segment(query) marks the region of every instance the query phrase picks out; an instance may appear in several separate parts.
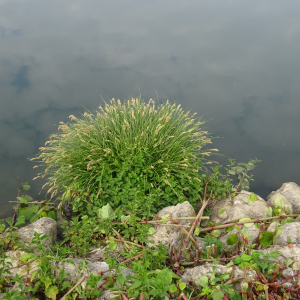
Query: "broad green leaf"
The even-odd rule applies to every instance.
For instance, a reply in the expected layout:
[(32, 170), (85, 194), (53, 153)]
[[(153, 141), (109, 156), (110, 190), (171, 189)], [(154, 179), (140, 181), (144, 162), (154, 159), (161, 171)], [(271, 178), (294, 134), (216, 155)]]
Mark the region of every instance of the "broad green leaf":
[(59, 291), (57, 287), (58, 286), (53, 286), (54, 285), (50, 286), (50, 287), (46, 289), (45, 294), (45, 295), (53, 300), (56, 300), (56, 297)]
[(220, 209), (218, 212), (219, 215), (223, 214), (225, 211), (225, 209)]
[(300, 262), (296, 261), (298, 262), (294, 262), (293, 266), (293, 270), (299, 270), (300, 268)]
[(124, 276), (125, 275), (119, 274), (121, 275), (118, 275), (116, 283), (122, 286), (122, 288), (126, 280)]
[(276, 229), (274, 237), (278, 237), (282, 232), (282, 228), (280, 228), (279, 225)]
[(259, 199), (258, 198), (255, 194), (250, 194), (249, 197), (252, 202), (254, 202)]
[(244, 253), (241, 255), (241, 257), (244, 262), (248, 262), (252, 260), (252, 256), (248, 255)]
[(246, 197), (242, 197), (242, 200), (246, 203), (251, 206), (253, 203), (250, 199), (251, 198)]
[(45, 289), (47, 290), (48, 288), (52, 283), (51, 278), (47, 277), (42, 280), (45, 285)]
[(71, 285), (69, 281), (64, 281), (62, 284), (62, 288), (61, 286), (62, 290), (63, 290), (67, 288), (71, 288)]
[(273, 211), (271, 207), (265, 207), (265, 209), (267, 213), (268, 217), (272, 217), (272, 213)]
[(109, 203), (108, 204), (104, 206), (98, 210), (98, 217), (102, 219), (112, 219), (114, 216), (115, 215), (112, 208)]
[(251, 265), (247, 262), (243, 262), (239, 264), (239, 268), (241, 269), (245, 269)]
[(285, 208), (285, 204), (281, 197), (279, 195), (275, 198), (274, 205), (277, 206), (278, 206), (284, 209)]
[(150, 227), (148, 231), (148, 235), (152, 235), (157, 231), (152, 227)]
[(21, 202), (25, 204), (28, 204), (28, 202), (25, 198), (21, 197), (17, 197), (17, 199)]
[(25, 224), (25, 216), (21, 216), (17, 218), (17, 223), (16, 221), (15, 226), (17, 226)]
[(22, 256), (21, 254), (20, 261), (23, 261), (21, 262), (25, 263), (31, 260), (36, 258), (37, 256), (34, 254), (23, 254)]
[(171, 293), (175, 293), (177, 290), (177, 288), (175, 284), (172, 284), (169, 290)]
[(242, 233), (245, 237), (246, 235), (247, 240), (249, 241), (253, 240), (252, 239), (248, 231), (244, 228), (242, 229)]
[(262, 246), (265, 247), (269, 246), (273, 244), (273, 233), (271, 232), (263, 232), (259, 237), (259, 241)]
[(135, 289), (141, 285), (141, 282), (139, 280), (135, 280), (137, 281), (134, 281), (132, 285), (131, 284), (130, 289)]
[(110, 241), (109, 246), (109, 247), (111, 250), (115, 250), (117, 248), (118, 242), (116, 241)]
[(289, 267), (290, 264), (294, 262), (293, 261), (292, 259), (286, 259), (285, 262), (286, 267)]
[(224, 293), (221, 291), (215, 291), (215, 289), (212, 293), (212, 296), (213, 300), (222, 300), (224, 296)]
[(234, 262), (234, 264), (238, 265), (243, 262), (242, 261), (241, 257), (236, 257), (233, 262)]
[(220, 230), (213, 230), (211, 233), (211, 235), (215, 237), (219, 237), (221, 234)]
[(200, 276), (197, 282), (201, 287), (205, 288), (208, 284), (208, 277), (206, 276)]
[(238, 239), (238, 237), (236, 233), (232, 234), (230, 234), (227, 239), (227, 244), (230, 245), (235, 245), (233, 244), (237, 243)]
[(198, 226), (196, 226), (194, 233), (194, 234), (198, 236), (200, 233), (201, 228)]
[(56, 221), (57, 217), (56, 219), (56, 213), (53, 211), (51, 211), (48, 213), (48, 217)]
[(181, 291), (185, 289), (186, 287), (186, 283), (182, 283), (182, 281), (179, 285), (179, 287)]

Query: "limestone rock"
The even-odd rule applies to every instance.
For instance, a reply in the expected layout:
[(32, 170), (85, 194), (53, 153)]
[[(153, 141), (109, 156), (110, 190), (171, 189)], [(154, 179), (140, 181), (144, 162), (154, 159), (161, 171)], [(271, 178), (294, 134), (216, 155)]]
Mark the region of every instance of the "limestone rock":
[[(196, 290), (199, 290), (199, 284), (197, 283), (200, 276), (206, 276), (210, 278), (213, 271), (213, 266), (216, 266), (214, 273), (219, 273), (224, 274), (232, 271), (232, 267), (228, 267), (220, 264), (213, 265), (212, 263), (206, 263), (206, 264), (192, 268), (187, 268), (186, 271), (182, 277), (181, 283), (182, 281), (192, 288)], [(234, 278), (240, 277), (244, 277), (244, 271), (236, 267), (234, 271)], [(244, 278), (234, 284), (234, 289), (238, 291), (242, 290), (241, 289), (240, 284), (246, 282)], [(257, 277), (255, 272), (250, 270), (246, 271), (247, 276), (251, 275), (253, 280)]]
[[(267, 213), (265, 208), (267, 208), (269, 204), (263, 199), (257, 195), (258, 200), (254, 201), (251, 205), (248, 204), (241, 199), (244, 197), (249, 197), (249, 194), (254, 194), (243, 190), (236, 196), (231, 200), (231, 202), (229, 198), (223, 198), (217, 202), (217, 209), (214, 210), (211, 217), (211, 220), (222, 223), (231, 221), (247, 217), (250, 218), (260, 218), (267, 217)], [(219, 209), (225, 209), (225, 212), (222, 214), (218, 214)]]
[[(170, 250), (171, 246), (176, 254), (179, 252), (182, 246), (183, 242), (186, 236), (181, 230), (179, 226), (174, 226), (174, 224), (171, 220), (164, 225), (160, 225), (156, 227), (156, 232), (148, 239), (152, 241), (148, 245), (152, 247), (161, 243), (162, 245), (166, 246)], [(158, 213), (159, 216), (169, 215), (174, 218), (185, 217), (195, 217), (195, 213), (194, 209), (191, 204), (187, 201), (182, 203), (175, 206), (166, 207), (159, 212)], [(184, 226), (184, 228), (188, 231), (194, 220), (177, 220), (180, 224)]]
[(285, 246), (289, 243), (288, 242), (287, 238), (290, 237), (290, 243), (293, 244), (300, 244), (300, 234), (299, 236), (300, 228), (300, 222), (294, 222), (292, 223), (287, 223), (281, 226), (282, 231), (279, 235), (274, 237), (273, 241), (273, 245), (278, 245)]
[(273, 192), (267, 197), (267, 201), (268, 200), (272, 198), (274, 194), (279, 194), (285, 197), (291, 204), (293, 208), (293, 212), (300, 212), (300, 188), (296, 183), (292, 182), (287, 182), (282, 185), (281, 188), (276, 191)]
[(41, 233), (50, 236), (50, 237), (42, 241), (42, 245), (47, 246), (51, 244), (55, 243), (57, 235), (57, 226), (56, 221), (50, 218), (44, 217), (40, 219), (39, 219), (33, 223), (25, 227), (23, 227), (18, 230), (18, 234), (20, 241), (26, 243), (26, 244), (30, 244), (34, 236), (34, 232)]

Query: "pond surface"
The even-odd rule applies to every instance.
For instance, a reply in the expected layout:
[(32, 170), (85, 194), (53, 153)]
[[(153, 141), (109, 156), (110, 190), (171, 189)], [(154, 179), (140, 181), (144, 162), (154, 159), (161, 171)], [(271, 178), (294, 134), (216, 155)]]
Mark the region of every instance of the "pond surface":
[(254, 171), (255, 179), (250, 189), (264, 197), (285, 182), (293, 181), (299, 184), (300, 124), (300, 1), (259, 1), (222, 0), (210, 1), (156, 1), (123, 0), (105, 1), (78, 1), (0, 0), (0, 89), (1, 93), (0, 112), (0, 218), (7, 214), (17, 194), (18, 176), (32, 185), (29, 195), (40, 200), (45, 199), (45, 191), (40, 192), (43, 181), (31, 181), (38, 173), (29, 159), (36, 154), (60, 121), (67, 121), (70, 114), (79, 116), (85, 109), (94, 110), (102, 103), (101, 99), (122, 99), (141, 94), (144, 99), (154, 98), (171, 100), (182, 104), (183, 108), (195, 110), (208, 121), (205, 125), (208, 131), (223, 138), (215, 140), (213, 146), (226, 156), (220, 162), (225, 163), (228, 156), (243, 162), (256, 157), (263, 160)]

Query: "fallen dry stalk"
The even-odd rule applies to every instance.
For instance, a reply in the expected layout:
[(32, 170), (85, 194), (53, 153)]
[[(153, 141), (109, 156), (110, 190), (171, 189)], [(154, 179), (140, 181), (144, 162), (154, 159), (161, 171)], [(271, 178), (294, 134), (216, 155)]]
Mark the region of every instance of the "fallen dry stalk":
[(248, 223), (257, 223), (269, 220), (276, 219), (291, 217), (296, 217), (300, 216), (300, 214), (295, 214), (293, 215), (283, 215), (271, 217), (264, 218), (258, 219), (249, 220), (241, 222), (234, 222), (223, 225), (213, 226), (208, 228), (200, 229), (200, 233), (205, 232), (206, 232), (217, 229), (221, 229), (236, 225), (242, 225)]

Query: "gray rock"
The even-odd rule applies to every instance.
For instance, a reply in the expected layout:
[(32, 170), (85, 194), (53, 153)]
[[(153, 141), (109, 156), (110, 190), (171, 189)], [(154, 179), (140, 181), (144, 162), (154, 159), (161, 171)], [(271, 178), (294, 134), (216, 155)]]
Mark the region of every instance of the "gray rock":
[(287, 246), (282, 247), (282, 246), (277, 245), (273, 245), (268, 248), (263, 250), (265, 253), (269, 253), (273, 251), (277, 251), (281, 252), (282, 255), (281, 255), (277, 257), (279, 262), (284, 264), (286, 260), (287, 259), (291, 259), (294, 261), (300, 261), (300, 245), (297, 245), (293, 244), (291, 248)]
[(273, 205), (275, 205), (275, 201), (277, 197), (281, 197), (280, 198), (282, 201), (283, 207), (282, 207), (286, 214), (293, 214), (293, 207), (290, 201), (284, 196), (278, 192), (273, 192), (267, 197), (267, 201)]
[(102, 293), (104, 294), (100, 296), (99, 295), (98, 300), (104, 300), (117, 299), (121, 299), (123, 298), (119, 295), (113, 294), (110, 290), (106, 290)]
[[(181, 231), (180, 227), (174, 226), (173, 222), (169, 221), (164, 225), (160, 225), (156, 227), (156, 232), (148, 239), (152, 241), (148, 246), (154, 247), (160, 244), (166, 246), (170, 251), (171, 247), (175, 253), (179, 253), (180, 250), (183, 244), (184, 239), (186, 238), (186, 234)], [(159, 216), (169, 215), (174, 218), (185, 217), (196, 217), (194, 209), (191, 204), (187, 201), (182, 203), (175, 206), (166, 207), (159, 212), (158, 213)], [(177, 220), (180, 224), (184, 226), (184, 227), (188, 232), (194, 220)]]
[[(26, 271), (25, 270), (26, 266), (15, 268), (16, 267), (19, 265), (25, 264), (21, 261), (20, 262), (20, 258), (23, 254), (27, 254), (28, 253), (24, 251), (20, 251), (16, 250), (17, 251), (10, 251), (6, 252), (6, 256), (9, 256), (4, 260), (6, 265), (6, 263), (8, 263), (12, 265), (10, 266), (14, 269), (9, 270), (10, 272), (11, 273), (6, 272), (5, 271), (3, 275), (7, 276), (10, 278), (12, 278), (16, 276), (17, 274), (21, 276), (22, 275), (26, 275)], [(32, 272), (39, 269), (38, 267), (33, 267), (33, 268), (30, 269), (29, 274), (32, 274)], [(33, 261), (33, 266), (34, 266), (34, 262)]]
[(296, 271), (291, 268), (286, 268), (288, 269), (283, 270), (282, 275), (284, 278), (288, 278), (295, 275), (298, 271)]
[(288, 243), (288, 237), (290, 237), (290, 243), (293, 244), (300, 244), (300, 234), (299, 236), (300, 228), (300, 222), (295, 222), (291, 223), (287, 223), (281, 226), (282, 231), (279, 235), (274, 237), (273, 241), (273, 245), (277, 245), (286, 246)]
[(300, 188), (296, 183), (292, 182), (287, 182), (282, 185), (281, 188), (276, 191), (272, 192), (267, 198), (267, 200), (268, 200), (272, 198), (274, 194), (280, 194), (286, 198), (291, 204), (293, 208), (293, 212), (300, 212)]
[[(186, 271), (182, 277), (181, 283), (182, 281), (192, 288), (199, 291), (199, 287), (198, 280), (200, 276), (206, 276), (210, 278), (213, 271), (213, 266), (216, 266), (214, 273), (219, 273), (224, 274), (232, 271), (232, 267), (228, 267), (220, 264), (213, 265), (212, 263), (206, 263), (206, 264), (192, 268), (187, 268)], [(234, 278), (242, 277), (244, 278), (244, 271), (236, 267), (235, 266), (234, 274)], [(235, 283), (234, 285), (234, 289), (238, 291), (242, 290), (241, 289), (241, 283), (246, 283), (245, 279), (242, 279), (240, 281)], [(246, 272), (247, 276), (251, 275), (253, 280), (254, 279), (258, 277), (257, 276), (255, 272), (251, 270), (247, 270)]]
[(34, 232), (41, 233), (45, 235), (51, 236), (50, 237), (42, 241), (42, 245), (47, 246), (51, 244), (55, 243), (57, 235), (57, 226), (56, 221), (50, 218), (44, 217), (40, 219), (39, 219), (33, 223), (25, 227), (23, 227), (18, 230), (18, 234), (20, 241), (26, 243), (26, 244), (30, 244), (34, 236)]
[(105, 262), (87, 262), (86, 269), (80, 269), (80, 265), (86, 262), (85, 261), (84, 259), (77, 258), (73, 258), (74, 265), (70, 263), (64, 262), (59, 262), (57, 266), (58, 269), (60, 270), (64, 269), (66, 273), (70, 274), (65, 278), (65, 280), (70, 281), (79, 280), (83, 277), (85, 277), (93, 273), (94, 274), (101, 272), (103, 272), (108, 275), (109, 265)]
[(275, 233), (276, 230), (279, 225), (280, 227), (280, 223), (276, 221), (274, 222), (272, 222), (269, 226), (267, 230), (267, 232), (270, 232)]
[[(245, 227), (245, 231), (246, 229), (249, 234), (250, 238), (250, 240), (248, 240), (248, 244), (251, 245), (256, 242), (257, 237), (258, 238), (260, 231), (255, 225), (253, 225), (249, 227)], [(236, 246), (234, 245), (227, 246), (227, 239), (229, 235), (236, 233), (238, 233), (238, 230), (234, 229), (233, 230), (229, 232), (225, 235), (219, 238), (219, 240), (223, 242), (227, 247), (227, 248), (231, 249), (232, 248)]]
[[(267, 217), (267, 212), (265, 208), (267, 208), (269, 204), (263, 199), (257, 195), (256, 195), (259, 199), (251, 203), (253, 204), (251, 206), (242, 200), (243, 197), (249, 197), (250, 194), (254, 194), (247, 191), (241, 191), (241, 193), (236, 196), (231, 200), (231, 202), (229, 198), (223, 198), (219, 201), (217, 205), (217, 209), (213, 210), (211, 217), (211, 220), (222, 223), (231, 221), (247, 217), (252, 218), (260, 218)], [(222, 214), (218, 214), (219, 209), (225, 209), (225, 212)]]

